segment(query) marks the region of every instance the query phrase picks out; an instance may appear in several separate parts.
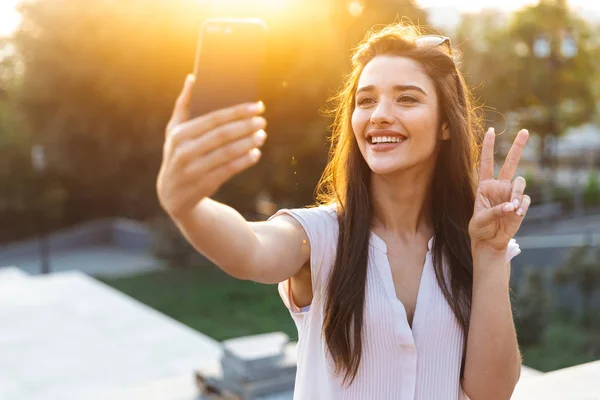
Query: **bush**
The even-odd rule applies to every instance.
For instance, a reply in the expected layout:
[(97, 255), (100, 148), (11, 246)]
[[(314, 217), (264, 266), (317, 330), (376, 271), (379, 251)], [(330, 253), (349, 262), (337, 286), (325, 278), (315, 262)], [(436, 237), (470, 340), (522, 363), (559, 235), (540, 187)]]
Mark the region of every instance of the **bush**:
[(592, 169), (589, 174), (587, 183), (584, 192), (585, 206), (594, 206), (600, 204), (600, 181), (597, 174), (595, 170)]
[(534, 173), (532, 170), (528, 170), (523, 176), (526, 181), (527, 188), (530, 189), (534, 189), (538, 188), (539, 184), (539, 183), (536, 178)]
[(535, 369), (546, 372), (594, 361), (600, 356), (597, 352), (598, 344), (594, 342), (594, 336), (580, 327), (570, 318), (565, 318), (550, 323), (543, 332), (542, 339), (540, 343), (536, 345), (522, 348), (524, 364)]
[(565, 187), (561, 186), (555, 186), (552, 190), (552, 199), (554, 202), (558, 202), (562, 204), (564, 210), (572, 209), (574, 206), (574, 196), (573, 191)]
[(544, 329), (547, 324), (548, 316), (550, 309), (550, 297), (546, 289), (544, 282), (544, 277), (542, 273), (529, 267), (517, 290), (515, 298), (515, 323), (517, 331), (519, 343), (523, 346), (527, 346), (534, 345), (541, 342)]

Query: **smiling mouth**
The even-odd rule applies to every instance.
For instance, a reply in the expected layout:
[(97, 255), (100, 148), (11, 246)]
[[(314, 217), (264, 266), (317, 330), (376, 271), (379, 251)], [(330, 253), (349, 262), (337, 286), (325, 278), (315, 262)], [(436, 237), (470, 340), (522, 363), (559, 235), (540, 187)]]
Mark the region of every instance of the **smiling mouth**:
[(383, 137), (381, 136), (374, 136), (370, 137), (369, 143), (373, 145), (380, 144), (385, 144), (400, 143), (406, 140), (406, 138), (398, 136)]

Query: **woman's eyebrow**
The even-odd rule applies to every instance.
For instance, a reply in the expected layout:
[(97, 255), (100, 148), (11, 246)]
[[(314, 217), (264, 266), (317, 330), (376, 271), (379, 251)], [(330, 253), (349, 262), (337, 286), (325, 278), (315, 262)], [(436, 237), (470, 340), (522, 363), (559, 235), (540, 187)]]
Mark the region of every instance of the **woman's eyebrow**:
[(392, 88), (396, 91), (411, 91), (409, 90), (417, 91), (421, 93), (426, 96), (427, 96), (427, 94), (421, 87), (414, 85), (396, 85)]
[[(408, 91), (412, 90), (417, 91), (421, 93), (426, 96), (427, 96), (427, 94), (423, 89), (418, 86), (414, 85), (394, 85), (393, 88), (394, 91)], [(373, 85), (369, 85), (359, 88), (356, 92), (357, 95), (362, 92), (367, 92), (375, 90), (375, 86)]]

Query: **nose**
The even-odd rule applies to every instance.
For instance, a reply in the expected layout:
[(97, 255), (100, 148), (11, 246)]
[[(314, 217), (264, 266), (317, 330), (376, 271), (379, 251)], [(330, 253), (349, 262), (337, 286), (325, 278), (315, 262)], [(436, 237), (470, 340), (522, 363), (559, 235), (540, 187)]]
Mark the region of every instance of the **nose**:
[(394, 118), (393, 108), (390, 102), (381, 99), (378, 103), (373, 112), (370, 119), (371, 123), (375, 125), (379, 125), (394, 124)]

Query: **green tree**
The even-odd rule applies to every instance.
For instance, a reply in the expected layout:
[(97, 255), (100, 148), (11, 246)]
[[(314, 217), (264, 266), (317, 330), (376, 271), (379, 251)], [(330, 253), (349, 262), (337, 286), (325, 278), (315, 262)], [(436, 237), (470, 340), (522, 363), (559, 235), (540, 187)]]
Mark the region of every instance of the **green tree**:
[(19, 59), (12, 45), (8, 39), (0, 39), (0, 188), (0, 219), (5, 227), (10, 227), (10, 229), (0, 229), (0, 243), (16, 237), (24, 237), (33, 230), (32, 220), (27, 212), (36, 194), (33, 190), (34, 175), (30, 160), (30, 150), (32, 143), (27, 131), (23, 120), (18, 113), (15, 102), (21, 83), (18, 72), (19, 64)]
[[(538, 4), (524, 8), (516, 12), (504, 23), (493, 22), (491, 14), (467, 18), (459, 30), (459, 43), (467, 42), (463, 48), (470, 82), (478, 86), (477, 93), (489, 108), (488, 119), (501, 126), (507, 116), (510, 123), (508, 128), (525, 127), (542, 138), (540, 142), (540, 154), (547, 154), (545, 137), (562, 134), (567, 128), (589, 121), (593, 117), (596, 101), (591, 85), (598, 67), (594, 61), (597, 54), (597, 42), (593, 37), (590, 26), (580, 17), (571, 11), (564, 0), (541, 0)], [(542, 43), (539, 39), (546, 39), (550, 45), (550, 51), (545, 58), (542, 51), (537, 53), (533, 50)], [(576, 46), (576, 54), (570, 52), (573, 42)], [(546, 165), (548, 160), (542, 157), (541, 162)]]
[(116, 3), (108, 0), (87, 1), (67, 0), (58, 2), (38, 0), (21, 4), (23, 22), (13, 41), (22, 61), (21, 87), (18, 93), (18, 107), (26, 120), (33, 141), (45, 146), (50, 168), (57, 173), (68, 196), (63, 207), (66, 211), (66, 223), (106, 215), (143, 216), (158, 208), (155, 193), (155, 173), (158, 169), (165, 126), (174, 100), (193, 61), (198, 17), (198, 6), (192, 1), (167, 2), (134, 0)]

